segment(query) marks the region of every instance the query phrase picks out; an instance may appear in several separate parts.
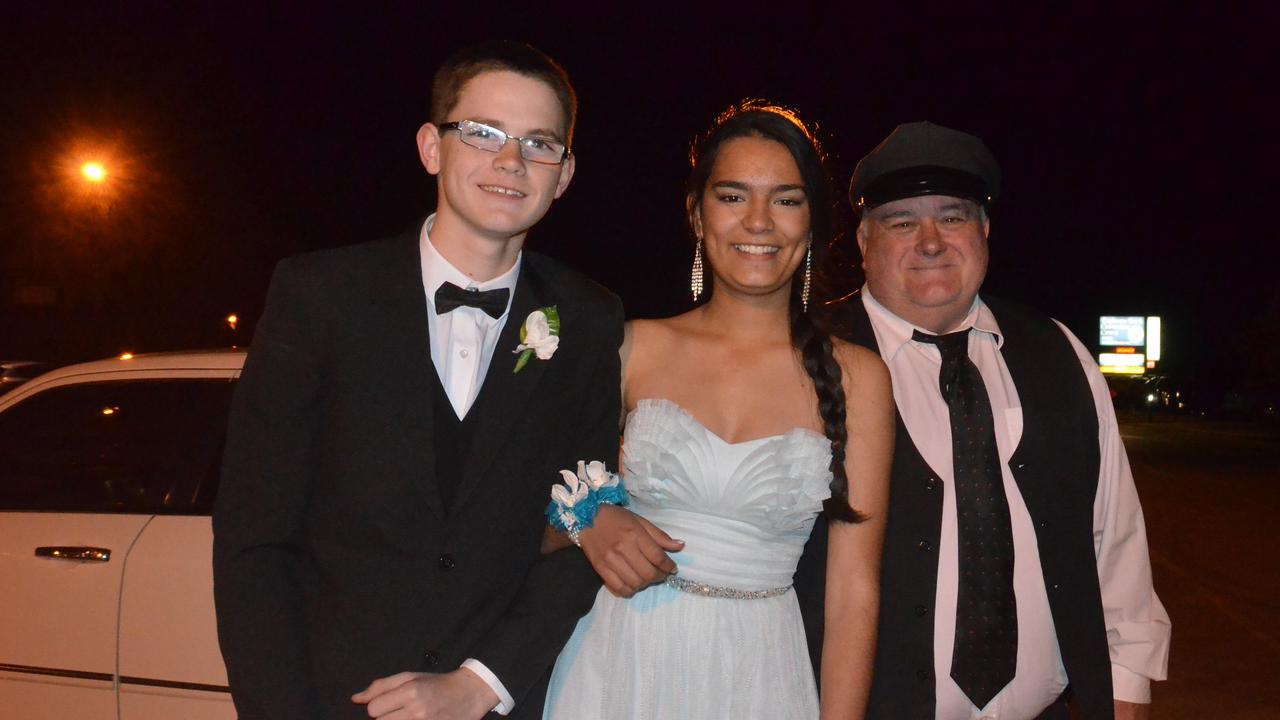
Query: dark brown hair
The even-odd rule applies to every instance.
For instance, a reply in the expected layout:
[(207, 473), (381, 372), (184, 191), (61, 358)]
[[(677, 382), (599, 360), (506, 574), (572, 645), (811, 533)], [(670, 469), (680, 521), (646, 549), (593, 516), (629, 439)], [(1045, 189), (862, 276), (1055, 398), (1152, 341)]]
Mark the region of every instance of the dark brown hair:
[(510, 41), (493, 41), (464, 48), (449, 56), (437, 71), (433, 79), (430, 118), (437, 125), (464, 118), (452, 119), (448, 117), (457, 104), (462, 90), (468, 81), (485, 72), (508, 71), (541, 81), (554, 91), (561, 106), (565, 120), (565, 143), (571, 146), (576, 123), (577, 97), (565, 70), (550, 57), (528, 44)]
[[(686, 187), (689, 199), (689, 229), (693, 235), (693, 215), (700, 205), (719, 151), (727, 140), (742, 137), (757, 137), (778, 142), (786, 148), (796, 163), (804, 184), (810, 216), (811, 249), (814, 270), (825, 269), (827, 254), (835, 235), (834, 195), (821, 146), (814, 132), (791, 110), (760, 100), (745, 100), (729, 108), (717, 117), (709, 130), (697, 139), (690, 150), (691, 171)], [(789, 304), (791, 345), (800, 352), (803, 366), (814, 385), (825, 434), (831, 445), (832, 496), (823, 504), (828, 519), (859, 523), (866, 518), (850, 506), (848, 480), (844, 466), (848, 439), (846, 421), (846, 399), (841, 368), (834, 356), (831, 337), (816, 325), (805, 311), (801, 300), (804, 268), (802, 263), (793, 274)], [(815, 294), (809, 301), (816, 306), (823, 300)]]

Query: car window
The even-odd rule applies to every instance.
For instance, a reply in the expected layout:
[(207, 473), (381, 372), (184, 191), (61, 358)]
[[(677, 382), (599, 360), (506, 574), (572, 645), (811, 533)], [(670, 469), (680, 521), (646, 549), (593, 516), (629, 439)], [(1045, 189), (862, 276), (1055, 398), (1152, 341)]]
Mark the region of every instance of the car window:
[(172, 380), (135, 380), (61, 386), (34, 395), (0, 413), (0, 509), (13, 510), (183, 514), (207, 514), (212, 506), (233, 385), (228, 379), (180, 379)]

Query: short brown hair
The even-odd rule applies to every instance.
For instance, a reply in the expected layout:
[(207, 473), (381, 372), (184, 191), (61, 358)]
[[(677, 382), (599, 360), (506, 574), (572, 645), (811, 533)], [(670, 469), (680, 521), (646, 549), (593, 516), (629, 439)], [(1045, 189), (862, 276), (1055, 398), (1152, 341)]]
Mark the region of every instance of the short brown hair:
[(438, 125), (450, 121), (448, 114), (456, 107), (462, 90), (466, 83), (480, 74), (497, 71), (509, 71), (544, 82), (554, 91), (561, 105), (566, 121), (566, 144), (571, 145), (576, 121), (577, 97), (565, 70), (549, 56), (529, 44), (511, 41), (494, 41), (468, 47), (456, 52), (446, 59), (433, 78), (430, 113), (432, 122)]

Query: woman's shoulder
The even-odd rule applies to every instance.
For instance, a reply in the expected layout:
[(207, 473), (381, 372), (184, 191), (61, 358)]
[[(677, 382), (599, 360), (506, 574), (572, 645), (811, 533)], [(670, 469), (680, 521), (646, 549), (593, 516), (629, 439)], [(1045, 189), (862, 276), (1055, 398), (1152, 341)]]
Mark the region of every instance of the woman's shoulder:
[(681, 351), (682, 344), (690, 337), (691, 329), (684, 314), (672, 317), (657, 319), (634, 319), (627, 322), (625, 326), (622, 353), (624, 376), (629, 378), (637, 372), (646, 374), (661, 366)]
[(634, 319), (627, 322), (626, 332), (630, 342), (645, 345), (675, 342), (691, 333), (690, 312), (679, 315), (656, 319)]
[(854, 384), (867, 383), (878, 385), (888, 385), (889, 381), (888, 369), (878, 353), (864, 346), (852, 343), (836, 338), (832, 338), (833, 354), (846, 376), (852, 380)]

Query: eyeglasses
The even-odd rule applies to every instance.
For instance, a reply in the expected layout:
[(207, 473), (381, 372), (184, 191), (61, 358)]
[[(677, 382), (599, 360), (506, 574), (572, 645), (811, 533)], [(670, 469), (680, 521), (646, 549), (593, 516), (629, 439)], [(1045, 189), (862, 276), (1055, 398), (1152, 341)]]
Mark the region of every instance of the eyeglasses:
[(459, 132), (460, 140), (468, 146), (489, 152), (498, 153), (510, 138), (518, 143), (520, 155), (523, 159), (540, 164), (561, 164), (569, 155), (569, 148), (563, 143), (552, 138), (533, 136), (513, 137), (500, 130), (481, 123), (469, 120), (458, 121), (439, 125), (440, 132), (455, 130)]

